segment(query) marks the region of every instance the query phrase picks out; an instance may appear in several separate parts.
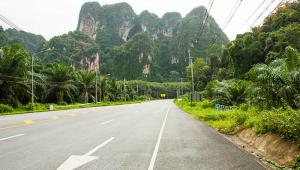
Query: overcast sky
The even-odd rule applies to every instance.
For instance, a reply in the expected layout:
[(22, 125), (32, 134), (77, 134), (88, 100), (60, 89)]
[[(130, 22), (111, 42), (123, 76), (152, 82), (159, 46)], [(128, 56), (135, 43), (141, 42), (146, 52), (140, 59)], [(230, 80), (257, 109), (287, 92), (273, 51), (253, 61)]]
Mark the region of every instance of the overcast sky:
[[(54, 36), (63, 34), (76, 29), (80, 9), (82, 4), (88, 0), (1, 0), (0, 3), (1, 9), (0, 14), (4, 16), (25, 31), (43, 35), (47, 40)], [(125, 2), (129, 3), (137, 14), (141, 13), (143, 10), (147, 10), (156, 14), (161, 17), (165, 13), (175, 11), (179, 12), (184, 16), (194, 8), (201, 5), (206, 6), (208, 5), (208, 0), (94, 0), (103, 5), (108, 4), (112, 4), (120, 2)], [(224, 31), (230, 39), (234, 39), (237, 33), (242, 33), (250, 29), (249, 27), (261, 12), (268, 6), (269, 2), (275, 1), (269, 9), (257, 23), (261, 23), (263, 18), (274, 9), (281, 0), (266, 0), (266, 2), (253, 18), (246, 24), (244, 23), (247, 19), (263, 0), (243, 0), (239, 9), (230, 23)], [(215, 0), (211, 12), (212, 15), (220, 26), (221, 27), (225, 21), (237, 0)], [(8, 28), (8, 26), (0, 20), (0, 24), (5, 28)]]

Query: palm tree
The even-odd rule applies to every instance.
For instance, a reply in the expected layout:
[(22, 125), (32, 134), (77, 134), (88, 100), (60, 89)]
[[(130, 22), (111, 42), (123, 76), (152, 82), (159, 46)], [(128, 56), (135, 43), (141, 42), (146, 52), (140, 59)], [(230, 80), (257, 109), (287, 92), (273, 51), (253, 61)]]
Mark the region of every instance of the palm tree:
[(67, 100), (69, 102), (73, 102), (74, 100), (74, 93), (75, 95), (77, 89), (75, 85), (75, 76), (73, 68), (69, 66), (62, 64), (55, 63), (53, 64), (48, 65), (48, 68), (44, 71), (47, 76), (48, 83), (49, 89), (48, 88), (47, 98), (51, 100), (52, 99), (59, 104), (64, 103), (64, 100)]
[(279, 107), (283, 105), (281, 104), (286, 104), (292, 108), (296, 108), (300, 106), (299, 100), (300, 88), (300, 54), (295, 50), (289, 47), (287, 47), (283, 55), (284, 58), (279, 59), (272, 61), (269, 65), (263, 64), (258, 64), (253, 67), (248, 73), (252, 79), (256, 82), (257, 89), (255, 96), (262, 96), (265, 103), (268, 107)]
[(77, 84), (78, 82), (79, 97), (79, 101), (85, 103), (89, 102), (89, 99), (91, 99), (94, 101), (95, 101), (95, 97), (93, 94), (95, 86), (95, 74), (94, 72), (82, 70), (82, 71), (77, 72), (76, 76)]
[(219, 84), (215, 89), (215, 93), (217, 101), (223, 103), (221, 104), (238, 105), (247, 101), (246, 100), (248, 92), (249, 82), (242, 80), (238, 80), (234, 79), (232, 80), (224, 81), (220, 83)]
[(20, 103), (28, 102), (30, 98), (30, 82), (28, 81), (29, 71), (29, 61), (28, 63), (29, 54), (26, 49), (20, 45), (16, 44), (9, 47), (2, 47), (0, 50), (0, 99), (2, 103), (10, 104), (15, 107)]

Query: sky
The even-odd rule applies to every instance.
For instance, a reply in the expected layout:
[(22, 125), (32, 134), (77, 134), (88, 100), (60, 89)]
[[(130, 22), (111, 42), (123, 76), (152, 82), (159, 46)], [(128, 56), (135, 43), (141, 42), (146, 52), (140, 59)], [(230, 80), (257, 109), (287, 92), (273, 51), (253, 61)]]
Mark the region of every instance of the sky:
[[(0, 14), (4, 16), (23, 30), (29, 32), (42, 35), (48, 40), (54, 36), (60, 35), (75, 30), (77, 26), (80, 9), (83, 3), (88, 2), (88, 0), (1, 0), (0, 3), (1, 9)], [(100, 5), (111, 4), (122, 2), (126, 2), (130, 4), (135, 12), (139, 15), (143, 10), (147, 10), (161, 17), (165, 12), (173, 12), (175, 11), (181, 13), (183, 17), (194, 8), (200, 6), (208, 6), (208, 0), (92, 0), (99, 2)], [(236, 37), (236, 35), (250, 30), (250, 27), (257, 18), (266, 8), (270, 2), (274, 1), (274, 2), (258, 21), (255, 25), (261, 24), (263, 20), (282, 0), (266, 0), (266, 2), (251, 19), (246, 22), (249, 17), (263, 0), (243, 0), (238, 10), (224, 31), (228, 37), (232, 40)], [(237, 0), (214, 0), (210, 15), (214, 17), (216, 21), (221, 27), (229, 16), (231, 11)], [(9, 28), (5, 23), (0, 20), (0, 24), (5, 28)]]

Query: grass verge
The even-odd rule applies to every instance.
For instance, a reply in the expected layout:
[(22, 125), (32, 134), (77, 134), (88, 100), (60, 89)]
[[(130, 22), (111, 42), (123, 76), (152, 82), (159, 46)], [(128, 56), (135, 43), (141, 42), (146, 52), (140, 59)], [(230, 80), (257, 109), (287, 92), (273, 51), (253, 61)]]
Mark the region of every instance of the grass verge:
[(141, 100), (136, 100), (134, 101), (124, 101), (108, 102), (94, 103), (90, 103), (84, 104), (76, 103), (69, 105), (64, 105), (50, 104), (46, 104), (36, 103), (33, 111), (31, 104), (20, 106), (16, 108), (14, 108), (4, 109), (7, 111), (1, 112), (0, 111), (0, 116), (17, 114), (21, 114), (37, 112), (42, 112), (49, 111), (48, 107), (51, 105), (53, 105), (53, 111), (64, 110), (74, 109), (85, 108), (94, 107), (109, 106), (118, 105), (131, 104), (144, 102)]

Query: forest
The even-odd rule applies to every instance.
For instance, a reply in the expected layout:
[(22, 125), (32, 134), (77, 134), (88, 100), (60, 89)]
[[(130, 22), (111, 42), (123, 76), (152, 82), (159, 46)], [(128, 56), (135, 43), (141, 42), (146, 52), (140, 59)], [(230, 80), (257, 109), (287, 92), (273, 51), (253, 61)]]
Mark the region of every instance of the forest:
[[(2, 28), (0, 31), (1, 42), (0, 61), (0, 99), (1, 107), (0, 112), (5, 112), (10, 111), (14, 108), (23, 107), (28, 107), (22, 105), (29, 105), (28, 108), (31, 109), (32, 91), (32, 81), (34, 92), (34, 101), (38, 103), (56, 103), (60, 105), (66, 105), (69, 103), (86, 103), (100, 101), (113, 101), (146, 100), (154, 98), (160, 98), (160, 94), (164, 93), (172, 98), (177, 96), (178, 90), (188, 92), (190, 84), (185, 82), (179, 83), (160, 83), (141, 81), (136, 81), (118, 80), (109, 75), (98, 75), (93, 71), (79, 69), (75, 69), (75, 66), (69, 65), (61, 61), (47, 64), (43, 64), (41, 58), (37, 58), (34, 53), (30, 53), (21, 43), (10, 43), (7, 33)], [(51, 53), (54, 51), (50, 49), (45, 53)], [(32, 66), (32, 58), (34, 63)]]

